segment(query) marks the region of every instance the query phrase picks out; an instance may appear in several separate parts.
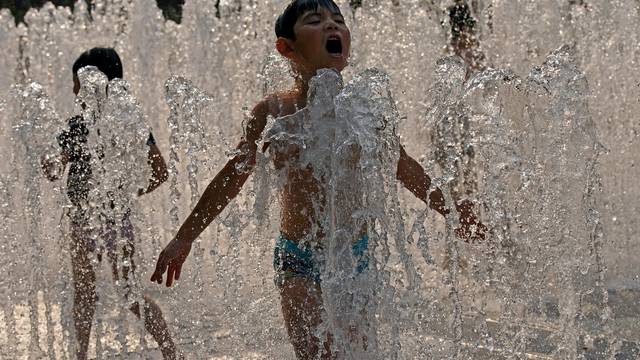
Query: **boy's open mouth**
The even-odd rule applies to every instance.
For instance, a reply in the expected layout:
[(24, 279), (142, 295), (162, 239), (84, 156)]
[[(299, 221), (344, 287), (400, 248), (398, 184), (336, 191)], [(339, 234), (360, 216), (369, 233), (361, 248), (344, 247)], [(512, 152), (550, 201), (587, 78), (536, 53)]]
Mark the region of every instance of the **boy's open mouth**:
[(331, 54), (342, 54), (342, 44), (340, 39), (336, 37), (331, 37), (333, 38), (328, 39), (326, 45), (326, 50)]

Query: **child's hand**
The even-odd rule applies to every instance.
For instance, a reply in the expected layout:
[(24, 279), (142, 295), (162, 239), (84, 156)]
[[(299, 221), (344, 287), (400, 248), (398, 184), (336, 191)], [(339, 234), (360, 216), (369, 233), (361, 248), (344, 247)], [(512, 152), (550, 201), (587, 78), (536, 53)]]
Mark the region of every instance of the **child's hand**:
[(488, 229), (485, 225), (481, 223), (473, 212), (473, 203), (468, 200), (463, 200), (456, 207), (460, 215), (460, 228), (455, 229), (456, 235), (467, 242), (473, 242), (485, 240), (486, 233)]
[(182, 266), (190, 252), (191, 248), (191, 243), (187, 241), (181, 241), (175, 238), (164, 248), (164, 250), (160, 253), (155, 270), (150, 280), (162, 285), (162, 277), (165, 272), (167, 272), (166, 286), (169, 287), (172, 285), (174, 278), (178, 280), (180, 276)]

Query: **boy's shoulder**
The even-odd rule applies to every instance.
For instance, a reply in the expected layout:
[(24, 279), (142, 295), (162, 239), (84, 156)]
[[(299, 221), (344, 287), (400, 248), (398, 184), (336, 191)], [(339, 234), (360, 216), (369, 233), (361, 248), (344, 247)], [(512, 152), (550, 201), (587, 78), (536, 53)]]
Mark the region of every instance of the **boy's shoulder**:
[(267, 125), (267, 120), (269, 116), (277, 119), (294, 113), (297, 111), (296, 102), (297, 104), (297, 98), (295, 93), (291, 92), (278, 92), (267, 95), (255, 105), (251, 113), (251, 120), (246, 124), (247, 136), (249, 138), (258, 138)]
[(275, 118), (281, 117), (292, 113), (292, 109), (295, 109), (297, 101), (297, 95), (290, 91), (284, 91), (280, 92), (275, 92), (267, 95), (261, 100), (258, 103), (254, 108), (253, 115), (263, 117), (271, 116)]
[(278, 97), (273, 94), (269, 94), (263, 98), (255, 105), (251, 111), (251, 117), (246, 124), (247, 136), (249, 138), (253, 138), (258, 137), (265, 127), (269, 116), (277, 117), (277, 109)]

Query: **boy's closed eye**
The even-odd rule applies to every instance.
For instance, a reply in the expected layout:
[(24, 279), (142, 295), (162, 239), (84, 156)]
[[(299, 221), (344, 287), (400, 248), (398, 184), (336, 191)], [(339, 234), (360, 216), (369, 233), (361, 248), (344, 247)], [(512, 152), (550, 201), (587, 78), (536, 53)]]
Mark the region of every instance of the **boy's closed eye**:
[[(321, 21), (321, 14), (319, 13), (310, 13), (306, 15), (305, 15), (303, 19), (304, 22), (308, 24), (319, 24)], [(339, 14), (334, 14), (332, 17), (333, 21), (339, 24), (344, 24), (345, 22), (343, 16)]]
[(319, 13), (313, 13), (306, 15), (304, 19), (304, 22), (308, 24), (315, 24), (320, 23), (320, 21), (321, 17)]

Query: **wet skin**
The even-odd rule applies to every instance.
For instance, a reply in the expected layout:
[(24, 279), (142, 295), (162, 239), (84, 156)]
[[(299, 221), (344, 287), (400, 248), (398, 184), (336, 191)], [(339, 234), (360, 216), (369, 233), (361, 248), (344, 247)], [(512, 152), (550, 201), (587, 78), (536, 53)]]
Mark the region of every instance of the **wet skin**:
[[(322, 186), (314, 177), (313, 169), (309, 166), (301, 166), (298, 162), (302, 150), (296, 145), (290, 145), (274, 154), (273, 161), (274, 167), (287, 179), (281, 191), (280, 197), (282, 204), (282, 210), (280, 228), (282, 234), (288, 239), (298, 242), (308, 235), (317, 219), (314, 208), (314, 203), (324, 207), (324, 200)], [(303, 104), (300, 97), (295, 94), (280, 94), (268, 100), (269, 113), (276, 118), (292, 114)], [(265, 144), (263, 150), (266, 150), (269, 144)]]

